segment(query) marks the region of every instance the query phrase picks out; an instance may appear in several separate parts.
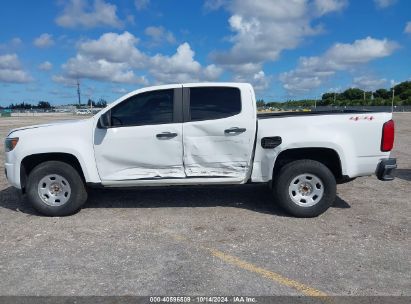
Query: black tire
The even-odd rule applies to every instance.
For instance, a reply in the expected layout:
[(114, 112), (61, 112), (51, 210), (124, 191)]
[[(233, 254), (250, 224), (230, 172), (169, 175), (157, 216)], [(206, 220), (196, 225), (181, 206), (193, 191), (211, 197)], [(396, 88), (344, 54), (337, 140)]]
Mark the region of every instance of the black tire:
[[(309, 217), (316, 217), (324, 212), (334, 203), (336, 196), (336, 181), (332, 172), (323, 164), (317, 161), (307, 159), (294, 161), (283, 166), (273, 178), (273, 191), (275, 198), (283, 209), (293, 216), (306, 218)], [(299, 175), (310, 174), (319, 178), (323, 185), (323, 191), (322, 198), (312, 206), (301, 206), (294, 202), (290, 193), (289, 188), (292, 183)]]
[[(50, 216), (64, 216), (73, 214), (80, 209), (87, 199), (87, 192), (83, 180), (77, 171), (73, 167), (66, 163), (58, 161), (49, 161), (37, 165), (30, 173), (27, 180), (26, 191), (26, 198), (36, 210), (45, 215)], [(48, 175), (52, 175), (57, 174), (62, 177), (68, 182), (71, 189), (71, 193), (68, 199), (64, 204), (57, 206), (52, 206), (45, 203), (40, 197), (38, 188), (41, 180)]]

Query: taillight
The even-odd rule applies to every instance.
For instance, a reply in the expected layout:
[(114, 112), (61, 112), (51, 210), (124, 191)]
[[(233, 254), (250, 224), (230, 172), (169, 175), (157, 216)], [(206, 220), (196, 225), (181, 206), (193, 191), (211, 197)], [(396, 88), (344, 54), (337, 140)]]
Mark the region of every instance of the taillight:
[(394, 142), (394, 133), (395, 129), (393, 120), (390, 120), (385, 123), (384, 123), (382, 132), (381, 147), (381, 151), (384, 152), (388, 152), (392, 150)]

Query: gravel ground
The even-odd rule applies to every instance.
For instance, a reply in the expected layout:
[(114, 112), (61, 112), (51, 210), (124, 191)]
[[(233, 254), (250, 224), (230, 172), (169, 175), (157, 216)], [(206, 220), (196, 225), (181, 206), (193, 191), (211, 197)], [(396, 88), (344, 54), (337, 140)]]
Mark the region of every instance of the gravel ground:
[[(274, 203), (265, 185), (254, 185), (215, 187), (159, 188), (124, 190), (91, 190), (88, 202), (80, 212), (70, 217), (54, 218), (40, 216), (8, 185), (4, 175), (0, 179), (0, 295), (251, 295), (311, 295), (316, 290), (328, 295), (411, 295), (410, 201), (407, 194), (411, 188), (411, 114), (395, 114), (397, 134), (393, 156), (398, 158), (399, 169), (394, 182), (382, 182), (373, 177), (364, 177), (338, 187), (338, 197), (335, 205), (320, 217), (311, 219), (298, 219), (286, 216)], [(0, 134), (3, 139), (10, 128), (54, 120), (55, 117), (0, 118)], [(299, 283), (314, 290), (299, 288)]]

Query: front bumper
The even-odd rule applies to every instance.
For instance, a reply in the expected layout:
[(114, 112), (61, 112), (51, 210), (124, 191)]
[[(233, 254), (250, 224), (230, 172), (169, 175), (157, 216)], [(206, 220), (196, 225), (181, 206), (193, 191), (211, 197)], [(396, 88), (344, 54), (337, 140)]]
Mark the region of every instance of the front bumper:
[(17, 179), (16, 180), (15, 172), (15, 168), (13, 164), (9, 163), (5, 163), (5, 174), (7, 179), (10, 184), (14, 187), (20, 188), (20, 186)]
[(394, 179), (395, 178), (393, 174), (396, 168), (397, 168), (396, 159), (394, 158), (387, 158), (389, 159), (385, 159), (381, 160), (377, 167), (376, 171), (376, 175), (379, 180), (386, 181), (390, 181)]

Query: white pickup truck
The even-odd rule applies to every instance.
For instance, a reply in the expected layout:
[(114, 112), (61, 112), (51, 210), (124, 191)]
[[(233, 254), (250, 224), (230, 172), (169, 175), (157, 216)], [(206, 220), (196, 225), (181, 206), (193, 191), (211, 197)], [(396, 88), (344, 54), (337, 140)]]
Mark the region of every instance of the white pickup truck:
[(251, 85), (244, 83), (197, 83), (191, 84), (165, 85), (139, 89), (122, 97), (91, 118), (75, 121), (67, 121), (12, 129), (5, 140), (6, 157), (5, 170), (10, 184), (22, 190), (32, 205), (41, 213), (52, 216), (68, 215), (77, 211), (87, 201), (87, 188), (92, 187), (118, 187), (266, 183), (270, 185), (274, 195), (273, 199), (292, 215), (299, 217), (312, 217), (321, 214), (333, 204), (336, 196), (336, 184), (361, 176), (376, 174), (380, 180), (393, 180), (392, 172), (396, 167), (396, 159), (389, 158), (394, 140), (394, 125), (391, 113), (351, 112), (286, 112), (257, 115), (255, 94)]

